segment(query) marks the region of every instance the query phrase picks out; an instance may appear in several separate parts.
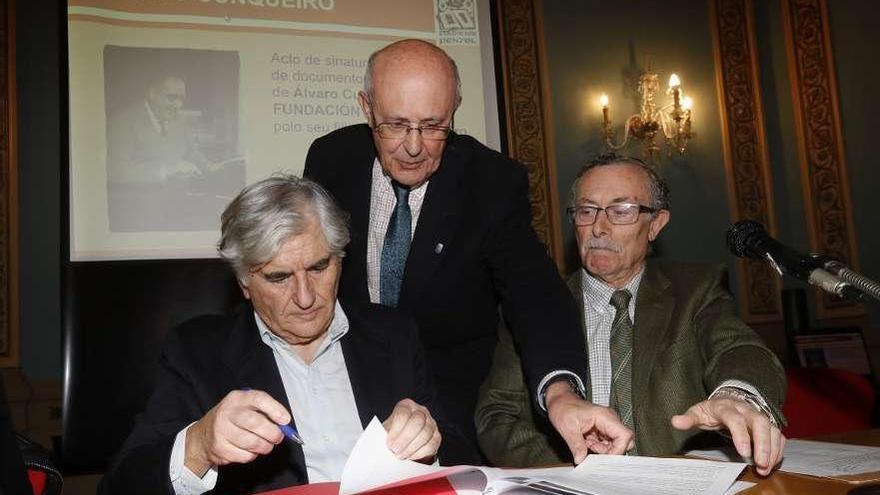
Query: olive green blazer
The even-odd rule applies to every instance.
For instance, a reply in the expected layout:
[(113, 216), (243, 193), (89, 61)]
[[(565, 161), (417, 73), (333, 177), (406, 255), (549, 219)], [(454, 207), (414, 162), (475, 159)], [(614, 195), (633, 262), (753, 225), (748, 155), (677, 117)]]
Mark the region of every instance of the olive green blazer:
[[(706, 398), (722, 382), (732, 379), (744, 381), (756, 387), (768, 403), (777, 419), (784, 425), (781, 409), (786, 387), (784, 370), (776, 357), (735, 313), (733, 299), (726, 287), (726, 271), (723, 267), (649, 259), (637, 294), (634, 327), (632, 385), (636, 441), (641, 455), (668, 455), (687, 449), (720, 442), (724, 439), (713, 432), (679, 431), (670, 426), (670, 418)], [(493, 366), (482, 388), (475, 416), (479, 443), (491, 464), (508, 467), (527, 467), (571, 462), (572, 458), (564, 443), (549, 424), (544, 415), (536, 413), (523, 379), (520, 361), (510, 337), (503, 332), (495, 353)], [(579, 270), (569, 278), (568, 285), (583, 312), (581, 281), (583, 272)], [(587, 400), (592, 387), (586, 383)], [(589, 380), (589, 363), (585, 363), (586, 374)]]

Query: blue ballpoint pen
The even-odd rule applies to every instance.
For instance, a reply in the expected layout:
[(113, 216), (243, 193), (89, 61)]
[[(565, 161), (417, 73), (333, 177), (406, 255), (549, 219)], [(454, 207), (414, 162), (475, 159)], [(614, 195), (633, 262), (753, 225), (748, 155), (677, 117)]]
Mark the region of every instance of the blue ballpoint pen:
[(298, 432), (294, 426), (289, 424), (278, 425), (285, 437), (286, 437), (300, 445), (304, 445), (304, 442), (300, 436)]
[[(279, 427), (284, 436), (302, 446), (305, 444), (294, 425), (287, 424), (280, 424)], [(244, 391), (251, 391), (252, 389), (248, 387), (245, 387), (241, 389)]]

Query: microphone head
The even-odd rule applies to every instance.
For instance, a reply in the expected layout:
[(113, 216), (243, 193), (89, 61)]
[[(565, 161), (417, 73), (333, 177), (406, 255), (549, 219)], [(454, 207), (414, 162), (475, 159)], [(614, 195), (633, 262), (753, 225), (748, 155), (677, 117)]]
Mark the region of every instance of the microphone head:
[(768, 235), (763, 225), (757, 222), (750, 220), (743, 220), (737, 222), (728, 229), (726, 237), (727, 246), (731, 253), (738, 257), (761, 258), (760, 254), (754, 252), (752, 248), (757, 240), (762, 238), (766, 238)]

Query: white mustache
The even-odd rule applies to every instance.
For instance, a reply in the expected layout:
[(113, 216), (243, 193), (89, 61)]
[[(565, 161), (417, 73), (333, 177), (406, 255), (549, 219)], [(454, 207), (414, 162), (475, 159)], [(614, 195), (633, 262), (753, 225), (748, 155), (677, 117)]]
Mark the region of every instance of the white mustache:
[(621, 253), (621, 247), (616, 243), (606, 238), (589, 238), (586, 243), (586, 248), (591, 249), (602, 249), (609, 250), (616, 253)]

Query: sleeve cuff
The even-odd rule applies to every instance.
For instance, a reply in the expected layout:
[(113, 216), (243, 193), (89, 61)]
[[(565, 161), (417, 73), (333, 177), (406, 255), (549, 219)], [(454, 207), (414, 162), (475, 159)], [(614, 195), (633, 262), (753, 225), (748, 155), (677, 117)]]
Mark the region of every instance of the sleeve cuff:
[(582, 398), (586, 398), (585, 387), (580, 377), (574, 372), (567, 370), (556, 370), (547, 374), (540, 382), (537, 389), (537, 403), (542, 412), (547, 412), (546, 405), (544, 399), (546, 389), (551, 383), (561, 379), (565, 379), (576, 385), (578, 390), (577, 391)]
[(216, 485), (218, 474), (216, 466), (212, 466), (201, 478), (196, 475), (184, 465), (186, 434), (192, 423), (176, 435), (170, 458), (169, 473), (170, 478), (175, 495), (200, 495), (213, 489)]

